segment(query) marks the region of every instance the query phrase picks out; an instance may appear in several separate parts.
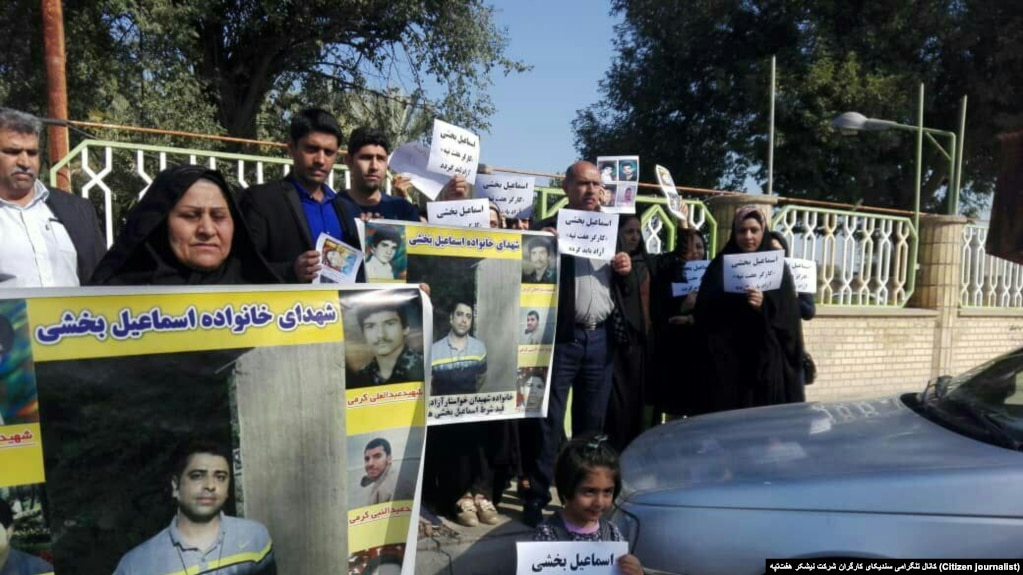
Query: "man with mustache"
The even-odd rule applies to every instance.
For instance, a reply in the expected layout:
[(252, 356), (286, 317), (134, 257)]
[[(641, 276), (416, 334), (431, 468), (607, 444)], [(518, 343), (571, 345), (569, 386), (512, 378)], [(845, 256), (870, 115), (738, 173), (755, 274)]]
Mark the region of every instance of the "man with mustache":
[[(292, 118), (287, 149), (292, 160), (291, 173), (280, 181), (248, 187), (239, 197), (239, 206), (257, 249), (278, 275), (288, 283), (308, 283), (314, 280), (321, 268), (320, 253), (314, 249), (318, 237), (323, 232), (356, 248), (361, 248), (354, 219), (360, 214), (357, 207), (348, 199), (334, 191), (328, 184), (339, 150), (342, 134), (336, 118), (324, 109), (310, 108), (296, 113)], [(364, 275), (360, 269), (358, 276), (361, 282)]]
[(350, 389), (396, 383), (424, 381), (423, 363), (424, 359), (423, 354), (409, 347), (406, 341), (410, 330), (408, 324), (406, 304), (385, 302), (365, 306), (357, 310), (357, 320), (366, 343), (374, 351), (374, 359), (348, 379), (346, 386)]
[(170, 480), (173, 496), (177, 503), (177, 512), (167, 528), (130, 551), (121, 558), (113, 575), (154, 575), (176, 573), (195, 573), (233, 575), (276, 575), (276, 563), (271, 539), (265, 527), (256, 521), (228, 516), (221, 511), (228, 499), (231, 478), (230, 453), (219, 445), (211, 442), (199, 441), (187, 445), (178, 451)]
[(36, 117), (12, 109), (0, 108), (0, 239), (0, 287), (76, 287), (88, 281), (96, 265), (106, 251), (95, 210), (88, 200), (45, 185), (38, 179), (41, 164), (39, 139), (42, 125)]
[[(561, 444), (568, 393), (573, 393), (572, 436), (602, 432), (612, 386), (612, 359), (615, 345), (628, 345), (628, 341), (621, 341), (613, 327), (613, 317), (624, 296), (639, 288), (628, 253), (618, 252), (609, 262), (561, 255), (555, 346), (547, 417), (541, 420), (523, 422), (522, 440), (533, 448), (523, 450), (537, 455), (530, 461), (523, 461), (524, 475), (518, 488), (524, 505), (523, 521), (533, 527), (540, 521), (543, 509), (550, 500), (554, 460)], [(569, 200), (568, 209), (599, 212), (604, 189), (597, 165), (581, 160), (571, 165), (566, 171), (562, 186)], [(543, 230), (556, 234), (557, 214), (537, 224)]]

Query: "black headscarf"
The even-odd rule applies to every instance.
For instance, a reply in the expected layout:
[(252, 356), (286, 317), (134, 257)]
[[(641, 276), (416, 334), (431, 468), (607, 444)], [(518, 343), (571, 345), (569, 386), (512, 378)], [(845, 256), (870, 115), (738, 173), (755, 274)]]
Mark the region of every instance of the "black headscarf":
[[(281, 283), (256, 250), (232, 195), (230, 186), (219, 172), (200, 166), (187, 165), (169, 168), (159, 173), (142, 199), (131, 210), (117, 240), (98, 265), (91, 279), (91, 285), (167, 285), (254, 284)], [(231, 252), (220, 267), (206, 272), (191, 268), (180, 262), (171, 250), (167, 223), (170, 212), (191, 186), (201, 179), (209, 181), (221, 188), (234, 223)]]
[(737, 242), (737, 231), (743, 220), (756, 219), (766, 231), (757, 251), (771, 251), (770, 236), (766, 229), (766, 216), (756, 208), (744, 207), (738, 209), (734, 218), (731, 238), (708, 267), (702, 281), (695, 311), (697, 328), (703, 333), (709, 353), (705, 386), (712, 386), (717, 410), (803, 401), (805, 397), (799, 377), (803, 351), (803, 344), (798, 302), (793, 279), (787, 267), (783, 265), (783, 279), (779, 289), (763, 292), (763, 302), (759, 311), (750, 306), (746, 294), (726, 293), (724, 289), (723, 255), (743, 252)]

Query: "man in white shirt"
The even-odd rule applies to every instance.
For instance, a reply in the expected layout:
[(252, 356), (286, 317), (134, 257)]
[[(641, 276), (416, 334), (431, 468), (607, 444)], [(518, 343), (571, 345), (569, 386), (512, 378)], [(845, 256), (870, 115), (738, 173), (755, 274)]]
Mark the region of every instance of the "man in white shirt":
[(42, 123), (31, 115), (5, 108), (0, 110), (0, 238), (0, 287), (45, 287), (78, 286), (88, 281), (93, 269), (106, 250), (94, 208), (87, 200), (62, 191), (49, 188), (39, 181), (40, 155), (39, 137)]

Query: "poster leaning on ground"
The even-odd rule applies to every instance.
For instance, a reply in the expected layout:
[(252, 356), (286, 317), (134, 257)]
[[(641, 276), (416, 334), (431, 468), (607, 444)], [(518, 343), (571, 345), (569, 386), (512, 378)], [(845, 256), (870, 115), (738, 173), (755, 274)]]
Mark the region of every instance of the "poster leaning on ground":
[[(365, 224), (366, 271), (369, 282), (427, 284), (433, 304), (433, 332), (424, 334), (430, 349), (431, 376), (428, 393), (428, 419), (429, 425), (543, 416), (546, 412), (557, 309), (559, 266), (557, 239), (551, 234), (516, 230), (473, 229), (374, 219)], [(348, 369), (358, 370), (358, 362), (351, 362)]]
[[(0, 502), (13, 516), (12, 555), (30, 573), (84, 574), (182, 571), (261, 573), (272, 563), (279, 572), (343, 572), (362, 574), (384, 564), (412, 573), (417, 512), (416, 485), (424, 445), (426, 413), (424, 335), (432, 332), (430, 303), (415, 286), (297, 287), (129, 288), (0, 292)], [(196, 525), (217, 516), (222, 534), (205, 553), (184, 543), (182, 521)], [(364, 378), (351, 387), (345, 379), (349, 360), (401, 377)], [(384, 337), (371, 340), (386, 325), (392, 343), (400, 335), (402, 370), (389, 363)]]

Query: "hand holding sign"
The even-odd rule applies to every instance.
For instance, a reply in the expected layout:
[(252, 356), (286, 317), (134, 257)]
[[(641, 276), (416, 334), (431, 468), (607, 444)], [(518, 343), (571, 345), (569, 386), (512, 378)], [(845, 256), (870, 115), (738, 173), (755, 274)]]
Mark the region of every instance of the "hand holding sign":
[(724, 255), (722, 268), (724, 285), (724, 291), (730, 293), (749, 293), (748, 288), (755, 288), (760, 291), (766, 291), (779, 289), (782, 283), (784, 260), (784, 251), (780, 250), (773, 251), (730, 254)]
[(572, 256), (607, 261), (614, 259), (618, 233), (618, 214), (611, 214), (562, 208), (558, 213), (558, 225), (557, 223), (559, 253)]

